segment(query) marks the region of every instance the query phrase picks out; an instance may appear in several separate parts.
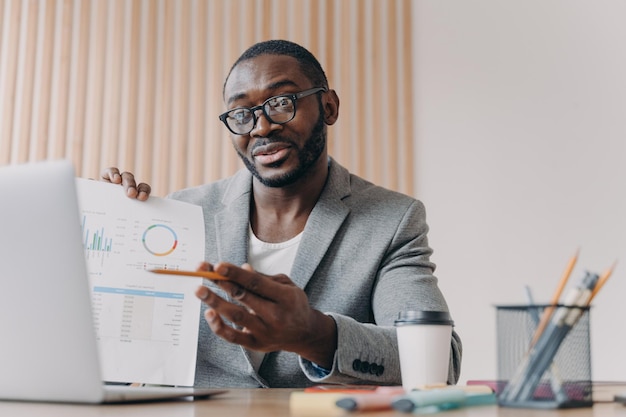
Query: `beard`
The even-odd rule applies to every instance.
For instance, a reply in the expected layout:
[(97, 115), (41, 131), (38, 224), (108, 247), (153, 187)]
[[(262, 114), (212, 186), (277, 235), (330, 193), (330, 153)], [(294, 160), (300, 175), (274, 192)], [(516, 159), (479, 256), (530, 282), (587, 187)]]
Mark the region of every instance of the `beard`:
[[(298, 153), (299, 164), (295, 169), (276, 177), (269, 178), (261, 176), (254, 164), (252, 160), (247, 157), (237, 150), (237, 151), (245, 166), (255, 178), (264, 185), (268, 187), (277, 188), (293, 184), (298, 180), (306, 176), (310, 167), (317, 161), (325, 149), (327, 136), (325, 129), (323, 111), (320, 115), (312, 130), (310, 135)], [(264, 143), (270, 143), (274, 141), (288, 143), (293, 147), (297, 149), (296, 145), (292, 140), (279, 136), (271, 137)], [(273, 166), (278, 167), (281, 162)]]

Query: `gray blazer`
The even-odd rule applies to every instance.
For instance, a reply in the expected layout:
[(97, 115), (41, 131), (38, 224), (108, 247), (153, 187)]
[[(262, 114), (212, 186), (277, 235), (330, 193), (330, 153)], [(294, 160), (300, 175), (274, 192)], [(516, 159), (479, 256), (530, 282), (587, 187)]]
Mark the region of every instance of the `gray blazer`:
[[(258, 373), (254, 371), (245, 349), (216, 337), (202, 318), (200, 323), (195, 385), (221, 387), (304, 387), (319, 383), (360, 383), (386, 385), (401, 385), (401, 380), (394, 321), (400, 311), (407, 309), (440, 310), (447, 311), (448, 307), (433, 275), (435, 265), (428, 260), (432, 252), (427, 240), (428, 228), (422, 203), (408, 196), (376, 186), (350, 173), (329, 157), (329, 176), (325, 187), (306, 224), (290, 277), (308, 296), (311, 306), (333, 317), (338, 328), (338, 347), (332, 369), (328, 375), (322, 377), (311, 363), (290, 352), (279, 351), (266, 354)], [(213, 263), (224, 261), (239, 265), (247, 262), (249, 216), (251, 196), (252, 175), (244, 168), (233, 176), (214, 183), (175, 192), (168, 197), (203, 206), (206, 237), (206, 261)], [(459, 336), (454, 331), (450, 361), (449, 382), (454, 383), (459, 379), (462, 350)], [(231, 298), (215, 286), (214, 291), (226, 299)]]

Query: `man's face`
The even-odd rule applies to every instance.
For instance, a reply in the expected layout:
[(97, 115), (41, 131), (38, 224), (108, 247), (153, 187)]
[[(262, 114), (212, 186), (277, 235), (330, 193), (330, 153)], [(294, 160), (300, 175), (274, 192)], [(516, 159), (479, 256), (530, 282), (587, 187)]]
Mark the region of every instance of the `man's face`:
[[(326, 154), (326, 128), (318, 94), (296, 100), (296, 113), (294, 119), (282, 125), (270, 123), (260, 110), (256, 113), (258, 120), (252, 131), (246, 135), (231, 135), (234, 147), (248, 169), (261, 183), (269, 187), (281, 187), (289, 185), (306, 175), (309, 169), (321, 156)], [(315, 87), (301, 71), (297, 60), (289, 56), (273, 55), (262, 55), (255, 58), (243, 61), (234, 68), (225, 86), (224, 97), (228, 110), (240, 107), (253, 107), (261, 104), (271, 97), (283, 94), (294, 94)]]

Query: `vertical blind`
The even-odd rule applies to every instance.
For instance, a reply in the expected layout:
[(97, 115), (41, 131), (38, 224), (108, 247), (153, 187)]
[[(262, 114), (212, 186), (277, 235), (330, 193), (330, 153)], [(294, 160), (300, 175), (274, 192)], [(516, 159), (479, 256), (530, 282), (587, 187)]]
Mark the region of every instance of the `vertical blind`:
[(341, 100), (339, 121), (329, 129), (329, 154), (356, 173), (380, 185), (406, 193), (413, 194), (413, 146), (410, 0), (0, 0), (0, 165), (66, 157), (74, 162), (78, 176), (96, 178), (104, 167), (115, 166), (135, 173), (140, 179), (153, 184), (153, 195), (162, 195), (181, 188), (211, 181), (231, 174), (242, 166), (217, 115), (225, 110), (221, 94), (223, 81), (234, 60), (248, 47), (258, 41), (279, 38), (298, 42), (315, 54), (327, 72), (331, 88), (336, 89)]

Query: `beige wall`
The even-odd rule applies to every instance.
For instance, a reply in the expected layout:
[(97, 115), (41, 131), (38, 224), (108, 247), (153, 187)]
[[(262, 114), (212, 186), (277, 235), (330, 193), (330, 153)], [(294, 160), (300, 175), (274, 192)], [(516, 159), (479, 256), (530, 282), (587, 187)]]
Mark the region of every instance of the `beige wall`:
[(224, 177), (240, 167), (225, 130), (216, 116), (225, 110), (221, 99), (222, 82), (233, 61), (253, 42), (273, 38), (285, 38), (303, 44), (319, 58), (342, 101), (340, 121), (330, 130), (330, 154), (354, 171), (379, 184), (412, 194), (413, 184), (410, 0), (247, 0), (133, 0), (48, 0), (0, 0), (0, 165), (45, 159), (68, 158), (74, 162), (79, 176), (96, 177), (103, 167), (114, 165), (133, 172), (152, 184), (156, 195)]
[[(422, 0), (414, 3), (415, 112), (417, 143), (417, 189), (427, 208), (436, 273), (463, 342), (464, 353), (461, 380), (497, 378), (496, 331), (496, 304), (528, 304), (525, 286), (531, 287), (536, 303), (549, 303), (569, 260), (578, 249), (581, 253), (563, 296), (581, 281), (586, 270), (601, 274), (619, 259), (612, 277), (594, 299), (591, 311), (592, 373), (593, 380), (626, 380), (626, 336), (622, 328), (626, 314), (626, 162), (626, 57), (624, 53), (626, 4), (623, 0), (537, 0), (513, 1), (489, 0)], [(567, 352), (561, 352), (560, 377), (576, 368)]]

